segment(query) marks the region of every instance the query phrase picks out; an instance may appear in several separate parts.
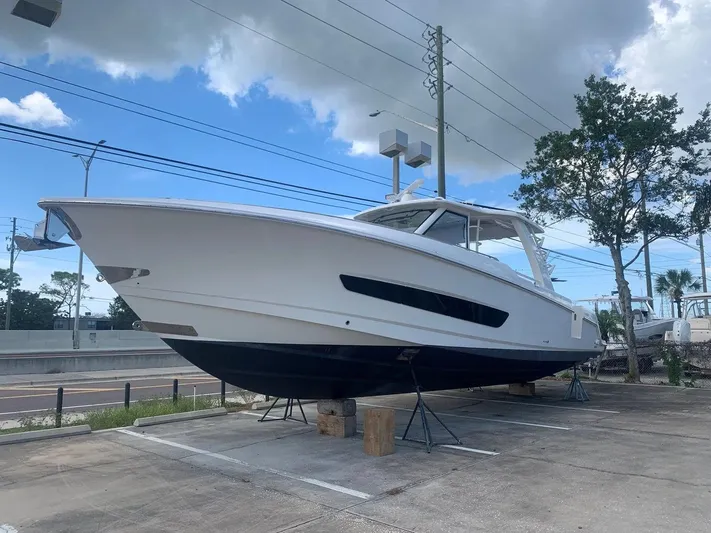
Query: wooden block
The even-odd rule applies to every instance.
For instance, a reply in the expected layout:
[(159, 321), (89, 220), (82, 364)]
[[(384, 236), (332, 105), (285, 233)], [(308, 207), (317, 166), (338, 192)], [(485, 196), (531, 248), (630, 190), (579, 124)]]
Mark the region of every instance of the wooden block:
[(354, 416), (356, 413), (356, 403), (354, 399), (341, 399), (337, 400), (319, 400), (317, 403), (317, 410), (320, 414), (340, 416)]
[(343, 438), (351, 437), (356, 434), (356, 416), (338, 416), (319, 413), (317, 417), (317, 429), (319, 434)]
[(366, 454), (374, 456), (384, 456), (394, 453), (394, 444), (395, 414), (394, 409), (380, 408), (370, 408), (365, 411), (364, 426), (364, 450)]
[(535, 396), (535, 383), (529, 382), (530, 383), (509, 384), (509, 394), (517, 396)]

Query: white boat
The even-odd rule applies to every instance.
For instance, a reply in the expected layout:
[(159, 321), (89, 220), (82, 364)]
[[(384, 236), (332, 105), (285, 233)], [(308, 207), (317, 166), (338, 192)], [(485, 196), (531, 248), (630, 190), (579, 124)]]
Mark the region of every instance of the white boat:
[[(483, 208), (442, 199), (415, 199), (401, 192), (392, 203), (363, 211), (352, 219), (290, 210), (225, 203), (164, 199), (51, 198), (38, 202), (47, 213), (43, 240), (57, 241), (59, 220), (104, 278), (141, 318), (141, 328), (154, 332), (192, 363), (226, 382), (255, 392), (290, 398), (339, 398), (413, 391), (409, 360), (416, 369), (422, 391), (522, 382), (541, 378), (598, 354), (601, 349), (595, 316), (554, 291), (548, 267), (534, 235), (542, 229), (516, 212)], [(476, 252), (492, 239), (516, 238), (526, 253), (534, 278), (523, 276), (495, 258)]]
[[(667, 331), (671, 331), (675, 320), (673, 317), (669, 318), (658, 318), (650, 304), (653, 298), (641, 296), (632, 296), (631, 298), (635, 337), (638, 343), (643, 344), (652, 343), (663, 340)], [(602, 306), (609, 306), (611, 310), (616, 311), (621, 317), (622, 315), (618, 296), (604, 296), (586, 299), (577, 300), (578, 303), (592, 303), (596, 311)], [(623, 342), (622, 339), (615, 339), (619, 342)]]
[(690, 337), (690, 342), (704, 342), (711, 341), (711, 292), (700, 292), (682, 296), (682, 300), (685, 310), (684, 320), (689, 323)]

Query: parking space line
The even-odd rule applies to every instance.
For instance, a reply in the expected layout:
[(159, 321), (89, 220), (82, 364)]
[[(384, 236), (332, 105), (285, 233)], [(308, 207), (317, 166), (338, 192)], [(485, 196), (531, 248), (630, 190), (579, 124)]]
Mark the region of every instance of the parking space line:
[(473, 399), (479, 401), (529, 406), (550, 408), (567, 410), (571, 410), (595, 412), (609, 414), (620, 414), (620, 411), (576, 407), (566, 406), (551, 405), (539, 403), (516, 401), (509, 401), (492, 399), (488, 399), (476, 397), (468, 397), (452, 395), (447, 395), (435, 393), (421, 393), (424, 395), (436, 397), (459, 399), (469, 400)]
[[(437, 416), (444, 416), (489, 422), (505, 424), (526, 426), (533, 427), (538, 427), (547, 429), (567, 431), (573, 429), (569, 427), (559, 426), (511, 420), (503, 420), (492, 418), (488, 418), (439, 412)], [(386, 405), (382, 405), (358, 402), (359, 404), (364, 406), (386, 408), (403, 411), (412, 412), (412, 409), (395, 407)]]
[(288, 472), (266, 467), (251, 464), (246, 462), (220, 453), (216, 453), (171, 441), (145, 434), (140, 434), (130, 430), (122, 429), (118, 429), (117, 432), (172, 447), (231, 463), (239, 465), (244, 467), (258, 470), (289, 479), (317, 486), (361, 499), (367, 500), (373, 498), (370, 494), (358, 491), (312, 478), (305, 477)]

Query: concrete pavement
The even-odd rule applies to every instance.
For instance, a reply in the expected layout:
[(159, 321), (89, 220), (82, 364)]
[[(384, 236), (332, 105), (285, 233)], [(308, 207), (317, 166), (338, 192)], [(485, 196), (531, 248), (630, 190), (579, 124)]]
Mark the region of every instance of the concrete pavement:
[[(665, 387), (585, 384), (593, 401), (583, 404), (561, 401), (566, 382), (538, 382), (537, 398), (512, 398), (500, 387), (469, 392), (455, 391), (424, 395), (428, 402), (465, 444), (458, 448), (436, 448), (428, 455), (419, 444), (397, 441), (395, 455), (376, 457), (364, 455), (362, 438), (338, 439), (318, 435), (314, 426), (288, 422), (256, 423), (257, 413), (244, 412), (213, 419), (146, 428), (112, 431), (67, 439), (14, 445), (0, 449), (0, 522), (26, 533), (165, 531), (333, 532), (358, 533), (427, 532), (595, 532), (708, 532), (711, 528), (711, 484), (708, 467), (711, 462), (711, 392)], [(359, 400), (359, 421), (367, 404), (396, 409), (396, 434), (401, 435), (415, 401), (413, 394)], [(430, 417), (435, 439), (446, 442), (447, 436)], [(316, 418), (315, 404), (303, 406), (311, 423)]]

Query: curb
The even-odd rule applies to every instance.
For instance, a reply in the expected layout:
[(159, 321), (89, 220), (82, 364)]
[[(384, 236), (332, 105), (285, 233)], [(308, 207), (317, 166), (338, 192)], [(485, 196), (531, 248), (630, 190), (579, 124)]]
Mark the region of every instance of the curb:
[(79, 425), (60, 428), (56, 428), (30, 431), (0, 435), (0, 445), (7, 444), (11, 444), (63, 437), (90, 434), (91, 430), (90, 425)]
[[(148, 379), (169, 378), (175, 376), (212, 376), (196, 368), (196, 370), (158, 374), (149, 374), (137, 376), (128, 376), (96, 377), (89, 377), (72, 379), (67, 381), (55, 381), (29, 380), (0, 383), (0, 387), (11, 386), (36, 386), (40, 385), (47, 386), (60, 386), (88, 382), (129, 380), (136, 379)], [(57, 376), (61, 376), (61, 374), (54, 374)]]
[[(270, 408), (274, 402), (272, 399), (271, 401), (257, 402), (252, 404), (250, 410), (262, 410)], [(287, 399), (279, 399), (274, 406), (275, 408), (282, 407), (286, 406)], [(315, 403), (319, 400), (300, 400), (300, 403), (303, 405), (313, 403)]]
[(137, 418), (134, 422), (134, 427), (142, 427), (167, 423), (205, 418), (217, 416), (225, 415), (229, 412), (223, 407), (208, 409), (163, 415), (160, 415), (151, 417)]

